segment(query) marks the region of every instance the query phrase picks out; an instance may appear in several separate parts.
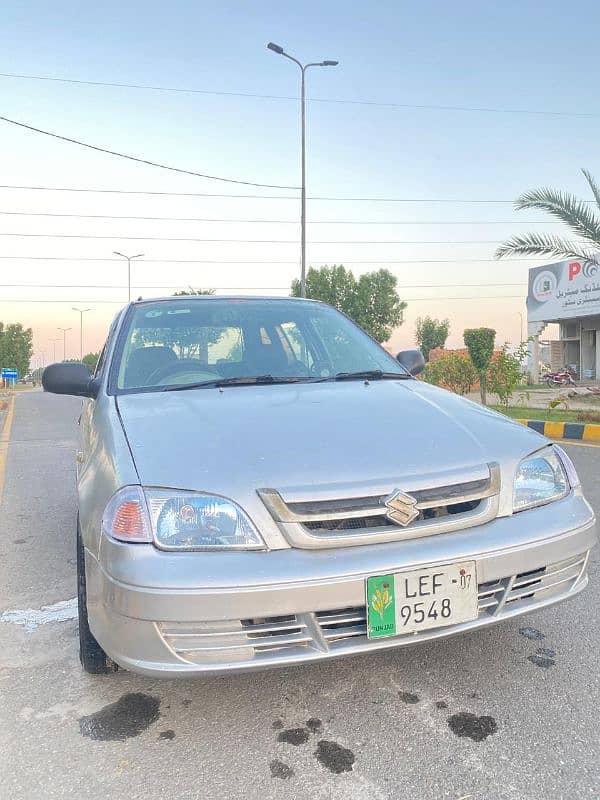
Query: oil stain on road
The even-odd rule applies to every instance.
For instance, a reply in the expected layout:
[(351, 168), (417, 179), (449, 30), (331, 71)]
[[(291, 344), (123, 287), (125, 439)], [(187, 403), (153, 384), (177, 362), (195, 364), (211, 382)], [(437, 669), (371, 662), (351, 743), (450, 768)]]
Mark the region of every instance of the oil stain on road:
[(80, 731), (82, 735), (98, 741), (122, 741), (139, 735), (159, 718), (160, 700), (156, 697), (142, 693), (129, 693), (124, 695), (117, 701), (104, 707), (95, 713), (81, 717), (79, 721)]
[(317, 745), (317, 749), (315, 753), (316, 758), (326, 769), (335, 774), (340, 774), (344, 772), (352, 771), (355, 760), (355, 756), (353, 752), (335, 742), (324, 740), (320, 740)]
[(448, 724), (453, 733), (460, 737), (467, 737), (477, 742), (481, 742), (497, 731), (497, 724), (493, 717), (489, 716), (478, 716), (472, 713), (466, 712), (462, 712), (453, 715), (448, 718)]

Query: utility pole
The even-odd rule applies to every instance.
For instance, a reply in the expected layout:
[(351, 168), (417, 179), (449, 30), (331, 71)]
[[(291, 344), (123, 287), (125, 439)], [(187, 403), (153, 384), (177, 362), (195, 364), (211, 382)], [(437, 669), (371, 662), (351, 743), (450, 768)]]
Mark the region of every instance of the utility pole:
[(81, 309), (79, 308), (73, 307), (72, 310), (79, 312), (80, 316), (80, 361), (83, 361), (83, 314), (88, 311), (93, 310), (90, 308)]
[(318, 66), (322, 67), (337, 66), (340, 62), (333, 60), (325, 60), (321, 62), (312, 62), (304, 64), (291, 55), (285, 52), (284, 48), (270, 41), (266, 47), (274, 52), (287, 58), (297, 64), (301, 72), (301, 197), (301, 296), (306, 298), (306, 125), (305, 72), (310, 67)]
[(114, 254), (119, 256), (127, 260), (128, 266), (128, 302), (132, 301), (131, 300), (131, 262), (133, 259), (140, 258), (144, 256), (144, 254), (139, 254), (128, 256), (122, 253), (117, 251), (113, 251)]
[(73, 329), (70, 327), (66, 328), (60, 327), (57, 328), (63, 332), (63, 361), (67, 360), (66, 359), (66, 333)]

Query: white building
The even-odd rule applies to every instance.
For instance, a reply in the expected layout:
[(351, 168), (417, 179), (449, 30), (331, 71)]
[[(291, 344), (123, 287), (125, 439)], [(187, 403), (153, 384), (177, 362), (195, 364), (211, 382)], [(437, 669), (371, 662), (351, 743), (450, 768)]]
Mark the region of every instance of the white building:
[(600, 380), (600, 266), (595, 262), (565, 261), (530, 269), (527, 308), (531, 376), (536, 380), (541, 358), (540, 349), (540, 336), (549, 323), (558, 323), (560, 331), (558, 343), (553, 343), (553, 361), (561, 363), (552, 366), (571, 366), (581, 380)]

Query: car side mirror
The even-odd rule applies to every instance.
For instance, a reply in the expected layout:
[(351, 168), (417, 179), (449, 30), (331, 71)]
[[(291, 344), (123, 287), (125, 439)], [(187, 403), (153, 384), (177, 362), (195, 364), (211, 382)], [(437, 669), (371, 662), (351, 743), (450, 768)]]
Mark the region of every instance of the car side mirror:
[(422, 372), (425, 366), (425, 361), (421, 351), (416, 349), (414, 350), (408, 350), (402, 351), (397, 355), (396, 359), (411, 375), (415, 376)]
[(98, 383), (94, 379), (90, 370), (85, 364), (77, 362), (54, 363), (46, 367), (42, 375), (42, 385), (45, 391), (53, 393), (95, 398), (98, 392)]

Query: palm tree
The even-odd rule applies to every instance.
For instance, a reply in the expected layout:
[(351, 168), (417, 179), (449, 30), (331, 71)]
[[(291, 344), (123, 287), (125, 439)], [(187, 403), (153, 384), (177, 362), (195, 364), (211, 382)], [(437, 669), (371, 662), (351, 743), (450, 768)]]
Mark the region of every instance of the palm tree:
[(496, 250), (495, 257), (499, 259), (509, 255), (550, 256), (562, 259), (575, 259), (600, 264), (600, 190), (593, 177), (587, 170), (583, 169), (583, 173), (595, 199), (595, 204), (581, 200), (569, 193), (549, 188), (542, 188), (524, 193), (516, 200), (515, 210), (528, 210), (532, 209), (544, 211), (567, 225), (575, 238), (565, 238), (556, 234), (528, 233), (511, 237)]

